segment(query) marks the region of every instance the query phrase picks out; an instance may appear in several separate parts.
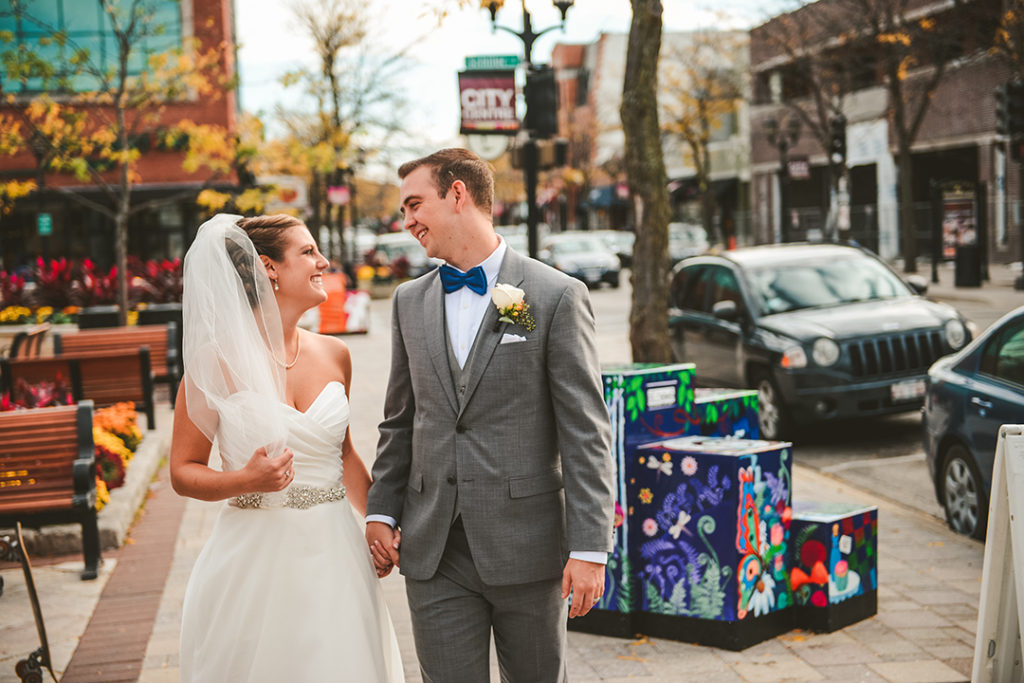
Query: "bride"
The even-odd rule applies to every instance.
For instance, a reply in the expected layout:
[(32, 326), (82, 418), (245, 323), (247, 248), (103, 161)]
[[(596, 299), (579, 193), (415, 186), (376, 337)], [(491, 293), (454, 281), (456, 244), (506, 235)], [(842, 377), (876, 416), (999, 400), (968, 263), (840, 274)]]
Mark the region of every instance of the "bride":
[[(351, 510), (364, 516), (370, 477), (354, 447), (348, 430), (351, 359), (344, 341), (300, 330), (296, 323), (305, 311), (327, 300), (320, 277), (328, 265), (304, 223), (285, 214), (250, 218), (220, 214), (201, 226), (184, 262), (184, 378), (177, 397), (170, 460), (172, 484), (179, 494), (206, 501), (224, 500), (210, 538), (197, 559), (184, 598), (180, 655), (181, 678), (185, 681), (267, 681), (302, 680), (402, 681), (403, 673), (397, 642), (360, 524)], [(208, 466), (213, 443), (223, 464), (220, 471)]]

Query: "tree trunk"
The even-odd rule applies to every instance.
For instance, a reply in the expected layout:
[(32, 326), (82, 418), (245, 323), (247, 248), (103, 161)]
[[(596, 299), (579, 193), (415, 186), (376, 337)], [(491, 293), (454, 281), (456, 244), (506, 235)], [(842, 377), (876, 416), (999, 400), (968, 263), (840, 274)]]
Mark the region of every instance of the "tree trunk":
[(657, 67), (662, 35), (662, 5), (660, 0), (631, 0), (633, 14), (629, 36), (622, 104), (620, 112), (625, 138), (625, 166), (635, 212), (636, 240), (632, 273), (632, 303), (630, 319), (630, 340), (634, 362), (671, 362), (668, 323), (668, 224), (670, 212), (657, 106)]
[(898, 155), (898, 182), (900, 203), (899, 208), (899, 230), (905, 273), (916, 273), (917, 243), (914, 216), (912, 159), (909, 142), (900, 141)]

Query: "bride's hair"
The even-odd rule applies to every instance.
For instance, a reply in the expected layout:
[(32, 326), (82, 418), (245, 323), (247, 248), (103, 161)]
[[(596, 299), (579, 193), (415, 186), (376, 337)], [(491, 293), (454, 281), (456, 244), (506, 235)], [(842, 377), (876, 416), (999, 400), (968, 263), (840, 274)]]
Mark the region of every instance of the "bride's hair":
[(258, 254), (267, 256), (276, 262), (282, 260), (283, 252), (286, 242), (285, 235), (287, 228), (304, 225), (300, 219), (286, 214), (273, 214), (242, 218), (235, 224), (247, 233)]
[[(266, 256), (275, 261), (281, 261), (286, 243), (285, 235), (288, 228), (305, 224), (297, 218), (286, 214), (274, 214), (239, 219), (236, 225), (243, 230), (252, 242), (257, 254)], [(249, 258), (245, 250), (229, 237), (226, 241), (226, 247), (232, 263), (240, 275), (245, 293), (250, 305), (255, 308), (259, 304), (259, 299), (254, 269), (263, 265)]]

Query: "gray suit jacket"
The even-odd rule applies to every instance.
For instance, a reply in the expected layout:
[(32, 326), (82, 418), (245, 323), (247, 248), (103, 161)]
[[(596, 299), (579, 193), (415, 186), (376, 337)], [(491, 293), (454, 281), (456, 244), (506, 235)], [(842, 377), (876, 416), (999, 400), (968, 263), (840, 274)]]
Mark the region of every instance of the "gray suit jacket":
[[(522, 288), (537, 326), (533, 331), (500, 322), (494, 305), (489, 306), (467, 368), (465, 397), (460, 411), (449, 367), (442, 288), (437, 270), (399, 287), (393, 297), (391, 369), (367, 512), (397, 518), (402, 529), (401, 572), (417, 581), (432, 578), (438, 566), (455, 512), (456, 498), (477, 570), (484, 581), (492, 585), (518, 584), (559, 577), (570, 550), (609, 551), (612, 545), (613, 496), (610, 425), (603, 395), (595, 338), (595, 324), (587, 290), (581, 282), (508, 249), (497, 281)], [(525, 342), (500, 344), (504, 332), (525, 336)]]

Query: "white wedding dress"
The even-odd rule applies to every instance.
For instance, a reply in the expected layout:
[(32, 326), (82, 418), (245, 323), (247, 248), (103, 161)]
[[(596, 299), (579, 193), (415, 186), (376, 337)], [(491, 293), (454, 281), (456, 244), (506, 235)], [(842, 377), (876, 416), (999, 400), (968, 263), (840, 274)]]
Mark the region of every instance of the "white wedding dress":
[[(242, 508), (227, 504), (222, 508), (211, 535), (196, 561), (184, 598), (180, 656), (182, 681), (319, 681), (388, 682), (404, 680), (401, 659), (392, 623), (365, 542), (363, 531), (346, 498), (301, 509), (277, 506)], [(350, 415), (343, 384), (331, 381), (304, 413), (282, 403), (288, 429), (287, 445), (294, 453), (294, 483), (289, 487), (299, 491), (337, 491), (342, 485), (341, 447)], [(223, 452), (230, 434), (217, 433)], [(280, 501), (284, 494), (270, 494), (265, 499)]]

